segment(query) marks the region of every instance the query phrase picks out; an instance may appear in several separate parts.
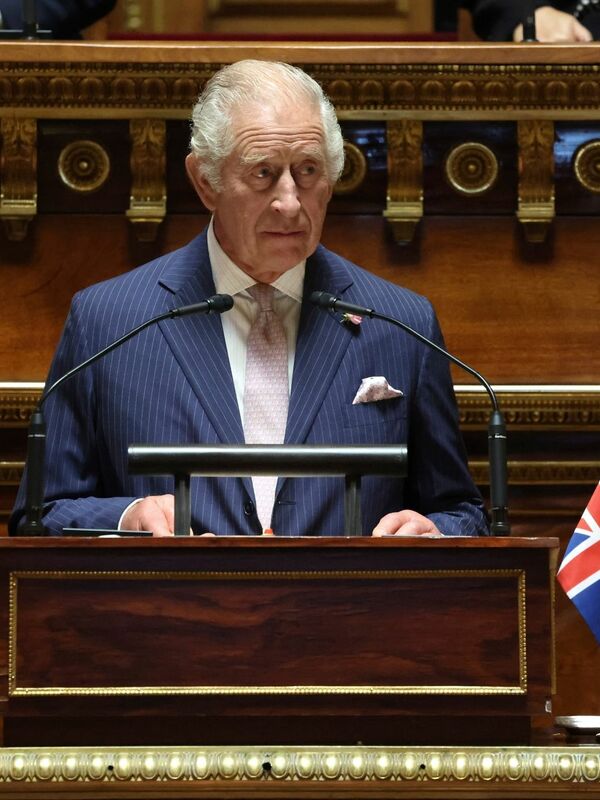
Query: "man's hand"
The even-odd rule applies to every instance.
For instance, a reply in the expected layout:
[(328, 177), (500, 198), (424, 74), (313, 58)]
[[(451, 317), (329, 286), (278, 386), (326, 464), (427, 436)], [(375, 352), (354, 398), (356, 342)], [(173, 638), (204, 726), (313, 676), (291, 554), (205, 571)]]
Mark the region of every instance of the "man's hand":
[(382, 518), (372, 532), (372, 536), (379, 537), (386, 535), (399, 535), (408, 536), (425, 535), (444, 536), (431, 520), (414, 511), (406, 509), (401, 511), (388, 514)]
[[(535, 10), (536, 36), (538, 41), (547, 43), (570, 42), (588, 42), (593, 40), (592, 33), (570, 14), (561, 11), (550, 6), (543, 6)], [(523, 25), (517, 25), (512, 36), (514, 41), (523, 41)]]
[(174, 496), (170, 494), (158, 496), (149, 496), (131, 506), (121, 521), (122, 530), (145, 531), (152, 531), (154, 537), (174, 536)]

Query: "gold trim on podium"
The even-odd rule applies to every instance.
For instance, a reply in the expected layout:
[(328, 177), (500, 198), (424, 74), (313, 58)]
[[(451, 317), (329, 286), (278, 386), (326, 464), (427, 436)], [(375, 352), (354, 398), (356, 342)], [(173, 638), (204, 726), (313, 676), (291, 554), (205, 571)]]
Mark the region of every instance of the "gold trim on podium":
[(596, 746), (507, 747), (503, 746), (371, 747), (358, 745), (354, 747), (86, 747), (12, 748), (0, 749), (0, 793), (25, 799), (31, 797), (72, 797), (78, 791), (109, 798), (122, 798), (125, 791), (131, 788), (136, 797), (227, 796), (266, 797), (357, 797), (369, 795), (393, 798), (405, 796), (424, 798), (449, 796), (456, 797), (546, 797), (571, 796), (600, 797), (600, 749)]

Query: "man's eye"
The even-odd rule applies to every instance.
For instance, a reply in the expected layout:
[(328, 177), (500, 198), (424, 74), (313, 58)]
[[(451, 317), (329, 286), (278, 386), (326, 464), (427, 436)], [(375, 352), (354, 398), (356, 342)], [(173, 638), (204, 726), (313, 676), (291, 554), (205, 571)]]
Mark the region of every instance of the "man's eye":
[(300, 166), (298, 171), (300, 175), (306, 176), (310, 176), (316, 174), (317, 168), (315, 164), (308, 163)]
[(269, 167), (265, 166), (260, 166), (255, 169), (253, 173), (255, 177), (263, 179), (271, 177), (271, 171)]

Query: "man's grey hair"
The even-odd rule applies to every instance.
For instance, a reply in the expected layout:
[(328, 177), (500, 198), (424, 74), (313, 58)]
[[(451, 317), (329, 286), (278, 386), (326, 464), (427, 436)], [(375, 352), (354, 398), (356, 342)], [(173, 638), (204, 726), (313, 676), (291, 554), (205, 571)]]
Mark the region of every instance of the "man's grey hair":
[(268, 106), (272, 104), (274, 96), (284, 94), (297, 103), (302, 97), (319, 108), (324, 136), (327, 174), (333, 186), (342, 172), (344, 162), (343, 139), (334, 108), (319, 84), (302, 70), (281, 62), (269, 62), (254, 60), (244, 60), (222, 68), (209, 79), (192, 112), (192, 132), (190, 144), (191, 151), (198, 159), (199, 169), (214, 190), (221, 191), (221, 164), (233, 150), (234, 140), (231, 121), (236, 109), (250, 103), (262, 103)]

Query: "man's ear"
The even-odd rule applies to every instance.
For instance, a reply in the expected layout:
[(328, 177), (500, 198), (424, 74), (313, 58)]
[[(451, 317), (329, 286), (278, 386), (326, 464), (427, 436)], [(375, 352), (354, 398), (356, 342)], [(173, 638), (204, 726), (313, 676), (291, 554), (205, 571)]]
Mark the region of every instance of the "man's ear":
[(185, 159), (185, 163), (187, 174), (195, 190), (205, 207), (210, 211), (214, 211), (216, 206), (217, 194), (201, 171), (198, 158), (193, 153), (189, 153)]

